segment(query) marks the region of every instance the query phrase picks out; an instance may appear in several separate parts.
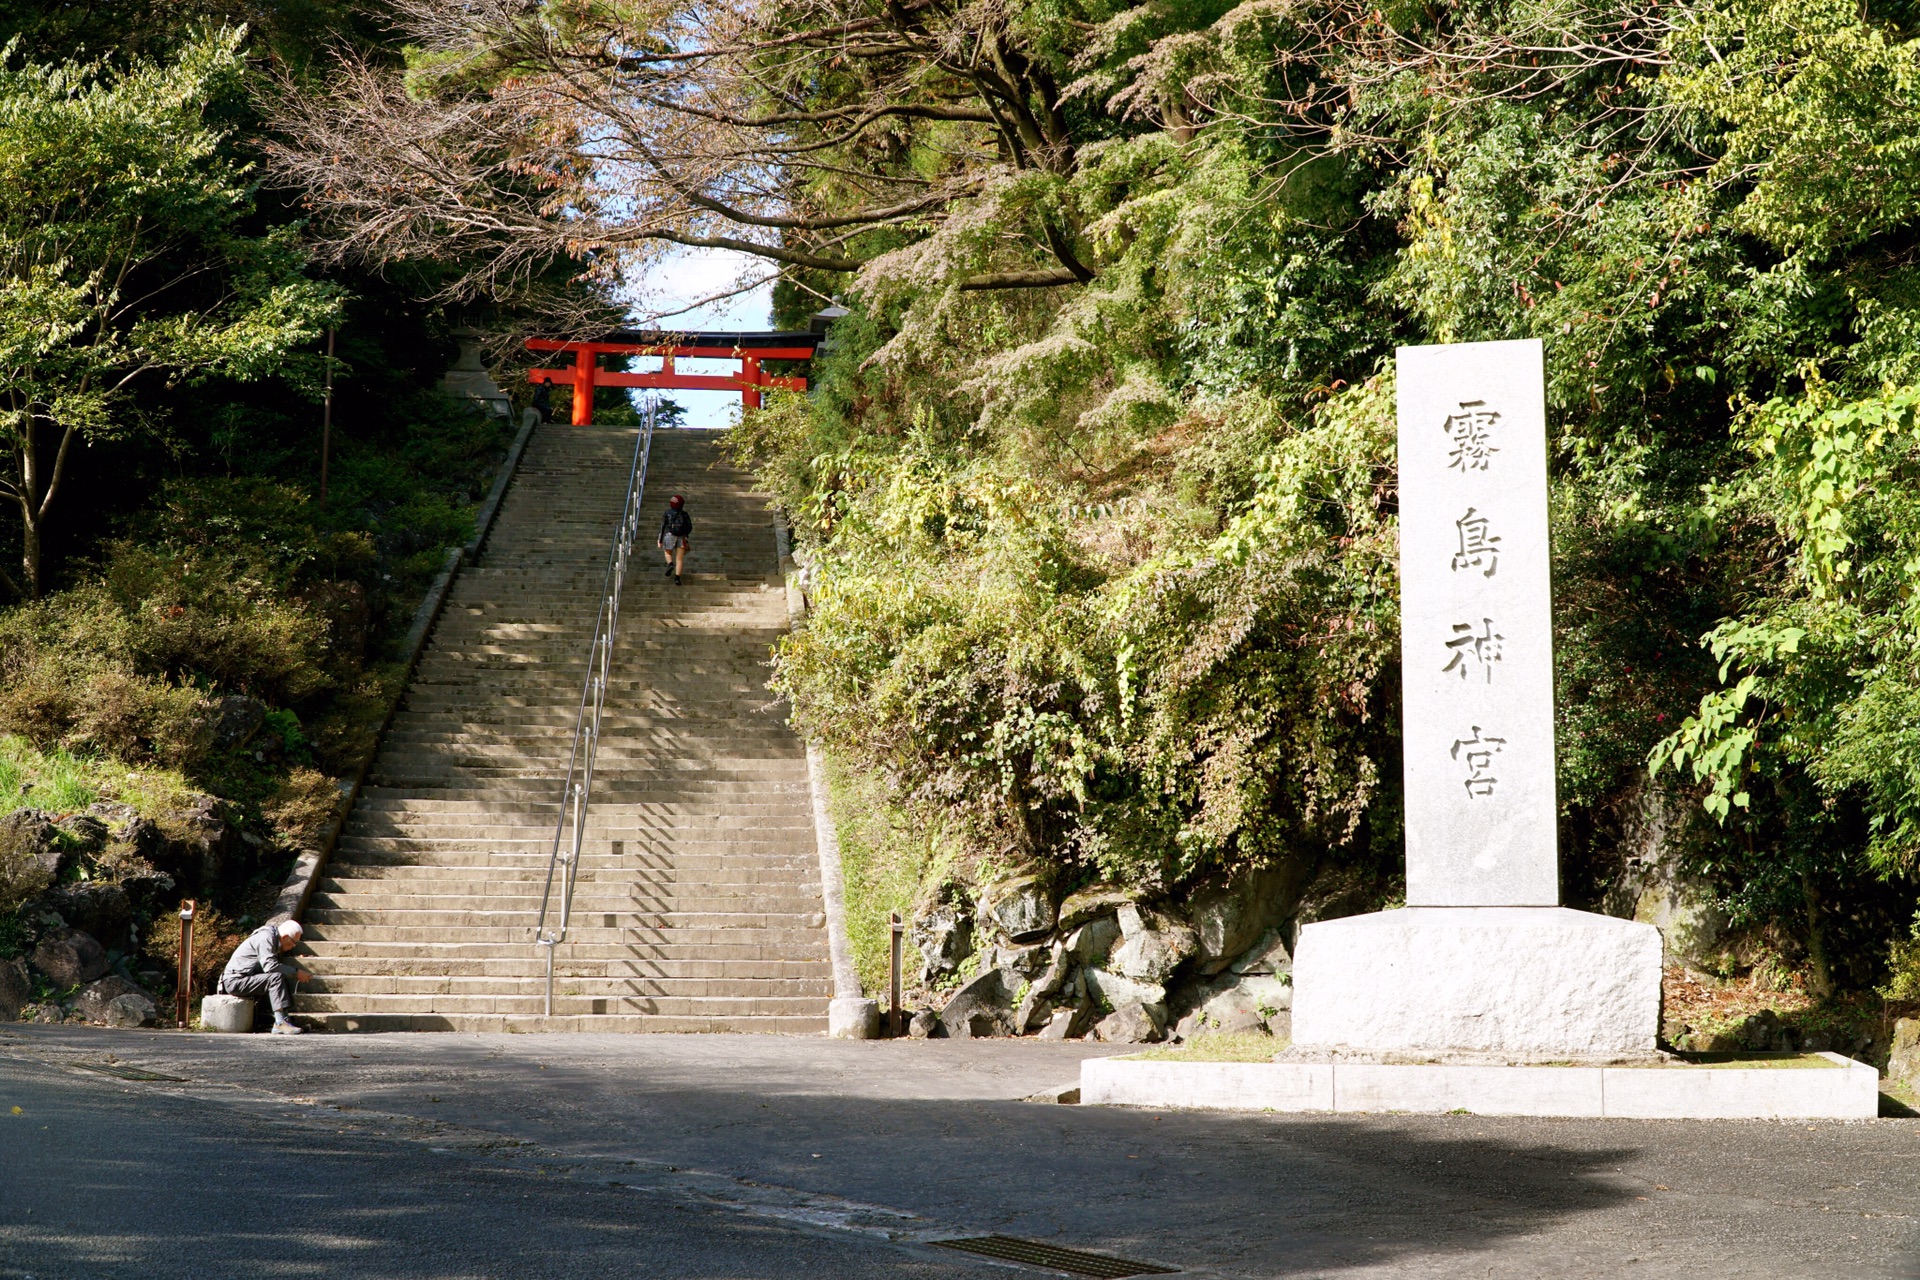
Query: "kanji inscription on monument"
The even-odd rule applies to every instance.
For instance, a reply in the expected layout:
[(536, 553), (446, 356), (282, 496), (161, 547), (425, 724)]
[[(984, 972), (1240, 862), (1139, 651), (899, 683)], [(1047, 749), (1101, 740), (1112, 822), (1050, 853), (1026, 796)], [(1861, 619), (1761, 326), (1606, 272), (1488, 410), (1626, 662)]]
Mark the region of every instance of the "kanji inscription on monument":
[(1402, 348), (1398, 351), (1398, 403), (1404, 736), (1408, 904), (1429, 906), (1555, 905), (1558, 901), (1546, 455), (1542, 352), (1537, 340)]

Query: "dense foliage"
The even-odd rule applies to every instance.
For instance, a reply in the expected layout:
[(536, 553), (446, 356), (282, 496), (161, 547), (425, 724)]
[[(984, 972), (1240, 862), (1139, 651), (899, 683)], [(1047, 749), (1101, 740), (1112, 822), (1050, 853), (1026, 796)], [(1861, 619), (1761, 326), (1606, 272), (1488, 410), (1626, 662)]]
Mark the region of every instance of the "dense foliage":
[[(102, 800), (129, 807), (175, 838), (187, 816), (215, 814), (240, 840), (223, 881), (189, 886), (132, 863), (66, 858), (62, 877), (126, 879), (139, 926), (166, 920), (181, 891), (197, 894), (216, 942), (220, 910), (241, 923), (271, 900), (295, 851), (314, 840), (399, 690), (394, 648), (449, 547), (466, 541), (511, 429), (450, 400), (435, 386), (453, 354), (446, 330), (469, 318), (447, 308), (432, 272), (375, 275), (317, 265), (297, 202), (260, 183), (261, 101), (269, 84), (304, 75), (337, 40), (379, 41), (385, 26), (327, 0), (275, 4), (93, 0), (73, 5), (0, 4), (0, 169), (0, 593), (0, 825), (19, 808), (71, 816)], [(45, 870), (0, 847), (0, 961), (59, 920), (14, 908), (44, 887)], [(329, 371), (335, 392), (324, 488), (321, 395)]]
[(1912, 502), (1920, 376), (1920, 19), (1903, 3), (1763, 0), (1522, 0), (1378, 8), (1345, 0), (1039, 0), (689, 4), (666, 0), (405, 0), (394, 7), (415, 46), (409, 73), (350, 59), (322, 91), (281, 95), (275, 172), (304, 186), (334, 250), (361, 258), (452, 263), (465, 288), (487, 287), (563, 251), (609, 281), (674, 244), (744, 248), (778, 267), (777, 319), (791, 324), (836, 292), (851, 310), (814, 372), (818, 390), (748, 417), (735, 441), (793, 519), (810, 568), (811, 624), (782, 647), (777, 677), (798, 718), (964, 872), (1019, 862), (1173, 892), (1227, 866), (1300, 859), (1389, 873), (1399, 864), (1392, 349), (1398, 344), (1540, 337), (1548, 357), (1564, 883), (1580, 906), (1619, 892), (1631, 857), (1679, 858), (1711, 882), (1734, 922), (1822, 985), (1882, 981), (1889, 934), (1904, 931), (1920, 838)]
[[(1920, 845), (1913, 583), (1920, 568), (1908, 494), (1916, 459), (1915, 42), (1905, 9), (1734, 1), (1705, 5), (1523, 3), (1379, 12), (1331, 5), (1013, 6), (994, 35), (1050, 67), (1079, 153), (1066, 173), (1004, 168), (1001, 188), (863, 267), (822, 394), (750, 419), (741, 441), (812, 545), (813, 622), (784, 648), (779, 675), (806, 727), (892, 782), (897, 801), (990, 861), (1040, 860), (1124, 880), (1175, 885), (1213, 867), (1301, 854), (1397, 864), (1396, 648), (1390, 355), (1397, 343), (1541, 337), (1549, 359), (1565, 880), (1575, 902), (1598, 902), (1621, 875), (1626, 833), (1657, 786), (1699, 786), (1707, 816), (1675, 843), (1735, 915), (1808, 965), (1812, 982), (1874, 981)], [(1045, 251), (1046, 237), (1004, 211), (1008, 191), (1062, 212), (1092, 279), (1045, 293), (967, 291), (959, 273)], [(948, 162), (953, 126), (896, 127), (898, 163), (931, 175)], [(859, 97), (849, 84), (822, 88), (821, 109)]]

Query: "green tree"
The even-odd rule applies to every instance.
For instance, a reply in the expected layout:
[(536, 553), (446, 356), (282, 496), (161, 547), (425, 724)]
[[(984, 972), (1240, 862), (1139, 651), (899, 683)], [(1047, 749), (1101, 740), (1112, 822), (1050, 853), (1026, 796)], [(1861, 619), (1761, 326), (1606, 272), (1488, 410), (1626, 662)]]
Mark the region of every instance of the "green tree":
[(13, 471), (0, 484), (23, 522), (20, 576), (0, 572), (0, 581), (19, 595), (38, 596), (46, 583), (42, 536), (76, 444), (139, 431), (144, 423), (133, 393), (143, 381), (190, 385), (217, 377), (250, 380), (286, 372), (285, 356), (322, 330), (337, 311), (336, 291), (303, 275), (304, 259), (293, 227), (251, 231), (252, 191), (248, 169), (227, 151), (223, 132), (206, 120), (208, 103), (234, 91), (243, 72), (240, 30), (197, 37), (166, 62), (138, 59), (121, 71), (94, 64), (10, 62), (0, 69), (0, 437), (13, 455)]

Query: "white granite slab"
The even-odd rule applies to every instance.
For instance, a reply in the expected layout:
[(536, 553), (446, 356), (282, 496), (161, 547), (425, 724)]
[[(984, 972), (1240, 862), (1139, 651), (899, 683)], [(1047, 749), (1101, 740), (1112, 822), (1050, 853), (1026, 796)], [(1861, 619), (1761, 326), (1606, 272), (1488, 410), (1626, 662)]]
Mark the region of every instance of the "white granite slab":
[(1293, 1039), (1298, 1046), (1332, 1050), (1349, 1048), (1372, 1052), (1481, 1052), (1526, 1057), (1608, 1057), (1654, 1054), (1657, 1045), (1663, 943), (1654, 926), (1556, 907), (1410, 908), (1308, 924), (1300, 932), (1294, 966)]
[(1214, 1063), (1094, 1058), (1081, 1063), (1081, 1103), (1252, 1111), (1330, 1111), (1334, 1109), (1332, 1064)]
[(1556, 905), (1558, 901), (1552, 642), (1542, 344), (1531, 340), (1398, 349), (1398, 450), (1407, 901), (1412, 905)]
[(1463, 1110), (1486, 1115), (1551, 1115), (1573, 1117), (1599, 1117), (1605, 1114), (1602, 1067), (1547, 1068), (1535, 1071), (1505, 1066), (1419, 1065), (1339, 1063), (1334, 1076), (1335, 1110), (1369, 1112), (1389, 1111), (1440, 1112)]
[(1231, 1063), (1105, 1058), (1085, 1059), (1081, 1065), (1081, 1105), (1285, 1112), (1394, 1112), (1619, 1118), (1732, 1119), (1871, 1119), (1879, 1113), (1878, 1073), (1871, 1067), (1833, 1054), (1821, 1054), (1832, 1066), (1755, 1068), (1694, 1066), (1606, 1067), (1391, 1065), (1343, 1063)]

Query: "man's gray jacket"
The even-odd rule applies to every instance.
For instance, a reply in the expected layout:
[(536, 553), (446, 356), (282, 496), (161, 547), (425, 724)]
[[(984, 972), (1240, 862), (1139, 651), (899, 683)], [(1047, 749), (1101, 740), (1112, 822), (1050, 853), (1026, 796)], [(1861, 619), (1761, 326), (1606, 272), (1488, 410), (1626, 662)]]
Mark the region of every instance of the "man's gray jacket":
[(277, 924), (266, 924), (257, 929), (243, 941), (230, 958), (223, 971), (222, 979), (250, 977), (257, 974), (270, 975), (276, 970), (290, 980), (293, 976), (295, 967), (279, 959), (279, 937)]

